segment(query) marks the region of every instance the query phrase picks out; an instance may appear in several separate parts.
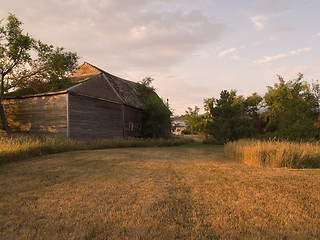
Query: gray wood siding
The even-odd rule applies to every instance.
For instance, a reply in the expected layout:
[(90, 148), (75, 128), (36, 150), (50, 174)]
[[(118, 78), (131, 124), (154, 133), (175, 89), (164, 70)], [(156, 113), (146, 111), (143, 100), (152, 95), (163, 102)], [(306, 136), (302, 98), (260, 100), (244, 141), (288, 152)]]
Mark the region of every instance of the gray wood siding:
[[(142, 122), (141, 124), (142, 118), (142, 110), (132, 107), (125, 105), (124, 106), (124, 113), (125, 133), (125, 137), (141, 137), (141, 130)], [(133, 125), (133, 129), (130, 129), (130, 124), (132, 124)]]
[(5, 99), (4, 102), (5, 111), (8, 117), (9, 124), (13, 131), (18, 132), (43, 133), (59, 133), (65, 136), (67, 135), (67, 93), (64, 94), (35, 97), (26, 98), (18, 99)]
[(86, 140), (95, 139), (106, 139), (119, 138), (123, 137), (123, 126), (122, 115), (123, 117), (122, 105), (118, 104), (91, 98), (69, 93), (68, 96), (68, 137), (72, 139)]

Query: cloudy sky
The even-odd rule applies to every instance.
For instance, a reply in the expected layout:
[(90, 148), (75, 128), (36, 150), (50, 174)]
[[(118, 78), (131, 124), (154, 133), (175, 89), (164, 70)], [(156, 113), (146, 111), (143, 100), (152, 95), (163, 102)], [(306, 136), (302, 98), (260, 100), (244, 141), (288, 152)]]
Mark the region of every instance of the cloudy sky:
[(304, 73), (305, 79), (311, 82), (320, 79), (320, 0), (314, 0), (163, 0), (0, 0), (0, 17), (5, 18), (9, 12), (14, 14), (24, 23), (23, 27), (30, 35), (47, 43), (64, 47), (68, 50), (77, 52), (80, 57), (79, 63), (86, 61), (110, 73), (129, 80), (139, 81), (148, 75), (155, 79), (154, 85), (159, 95), (164, 99), (168, 98), (175, 114), (182, 114), (188, 107), (203, 106), (203, 98), (218, 97), (221, 90), (237, 89), (238, 94), (247, 96), (256, 91), (263, 96), (267, 86), (276, 83), (278, 73), (288, 80), (296, 78), (299, 72)]

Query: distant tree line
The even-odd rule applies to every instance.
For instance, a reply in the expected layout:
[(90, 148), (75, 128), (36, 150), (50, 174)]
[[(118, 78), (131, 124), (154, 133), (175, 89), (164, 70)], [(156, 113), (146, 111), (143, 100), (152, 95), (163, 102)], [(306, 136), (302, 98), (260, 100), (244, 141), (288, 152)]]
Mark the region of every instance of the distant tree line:
[(248, 97), (238, 96), (236, 90), (222, 90), (219, 98), (209, 98), (204, 100), (204, 104), (205, 114), (199, 114), (199, 106), (193, 109), (189, 107), (186, 112), (185, 119), (188, 131), (195, 133), (202, 133), (213, 137), (217, 142), (222, 143), (242, 138), (251, 138), (260, 136), (271, 137), (296, 141), (318, 139), (320, 132), (320, 122), (319, 107), (320, 91), (319, 84), (311, 84), (303, 80), (303, 74), (299, 74), (296, 79), (285, 81), (282, 76), (277, 75), (279, 81), (272, 86), (268, 86), (266, 94), (262, 97), (255, 93)]

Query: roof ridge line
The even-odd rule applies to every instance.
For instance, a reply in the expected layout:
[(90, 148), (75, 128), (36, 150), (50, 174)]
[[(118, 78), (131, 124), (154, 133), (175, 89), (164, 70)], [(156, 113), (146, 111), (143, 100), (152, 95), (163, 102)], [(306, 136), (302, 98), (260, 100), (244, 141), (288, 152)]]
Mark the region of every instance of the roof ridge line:
[(125, 105), (125, 102), (121, 97), (117, 91), (115, 89), (108, 79), (105, 74), (102, 74), (104, 79), (108, 82), (109, 86), (111, 87), (113, 91), (119, 99), (123, 105), (124, 103)]
[(79, 67), (85, 63), (98, 70), (102, 73), (105, 72), (105, 71), (88, 62), (84, 61), (83, 64), (82, 63)]
[(60, 95), (68, 92), (66, 91), (68, 90), (59, 90), (61, 91), (48, 92), (32, 94), (24, 95), (7, 96), (4, 96), (3, 99), (8, 99), (6, 100), (13, 99), (21, 99), (37, 97), (49, 96)]

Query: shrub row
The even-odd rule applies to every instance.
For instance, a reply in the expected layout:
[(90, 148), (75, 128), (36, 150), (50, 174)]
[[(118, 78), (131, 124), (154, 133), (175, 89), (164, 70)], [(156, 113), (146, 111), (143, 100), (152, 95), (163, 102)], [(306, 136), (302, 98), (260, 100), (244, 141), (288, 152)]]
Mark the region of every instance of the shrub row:
[(257, 166), (283, 167), (292, 168), (320, 168), (320, 147), (319, 142), (303, 142), (299, 143), (286, 141), (266, 140), (265, 141), (257, 140), (237, 140), (239, 141), (231, 142), (227, 143), (224, 147), (225, 155), (232, 158), (242, 162), (248, 165)]

